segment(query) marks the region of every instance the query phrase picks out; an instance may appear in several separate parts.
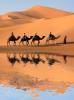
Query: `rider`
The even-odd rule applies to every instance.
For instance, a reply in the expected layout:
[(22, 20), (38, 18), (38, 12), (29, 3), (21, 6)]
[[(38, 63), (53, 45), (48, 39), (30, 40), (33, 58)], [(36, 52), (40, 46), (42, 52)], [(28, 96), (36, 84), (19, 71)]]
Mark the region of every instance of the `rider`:
[(50, 31), (49, 38), (53, 38), (54, 36)]
[(13, 32), (12, 31), (11, 36), (12, 38), (16, 38)]
[(25, 32), (23, 37), (26, 39), (27, 37), (26, 33)]
[(36, 32), (34, 36), (35, 37), (39, 37)]

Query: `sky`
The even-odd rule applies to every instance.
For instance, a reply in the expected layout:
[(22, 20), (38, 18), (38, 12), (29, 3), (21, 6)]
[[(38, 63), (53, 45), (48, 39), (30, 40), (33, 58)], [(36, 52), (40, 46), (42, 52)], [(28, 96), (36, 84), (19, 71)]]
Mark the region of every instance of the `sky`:
[[(31, 96), (33, 96), (30, 92), (26, 92), (19, 89), (19, 90), (12, 88), (0, 86), (0, 99), (2, 100), (74, 100), (74, 88), (69, 88), (68, 92), (67, 90), (66, 93), (62, 94), (59, 94), (47, 91), (44, 92), (38, 91), (36, 93), (38, 92), (40, 94), (39, 97), (34, 98)], [(29, 93), (30, 93), (30, 94), (29, 95)], [(45, 98), (46, 98), (47, 99), (45, 99)]]
[(31, 6), (40, 5), (56, 8), (61, 9), (67, 11), (74, 12), (74, 0), (0, 0), (0, 14), (3, 14), (8, 12), (17, 11), (23, 10), (33, 7)]

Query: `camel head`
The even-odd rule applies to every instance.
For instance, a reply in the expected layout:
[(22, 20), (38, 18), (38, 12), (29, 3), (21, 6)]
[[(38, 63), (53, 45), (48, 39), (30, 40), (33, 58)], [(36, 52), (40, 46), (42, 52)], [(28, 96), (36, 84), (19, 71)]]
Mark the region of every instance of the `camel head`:
[(33, 36), (30, 36), (29, 40), (33, 38)]
[(57, 39), (61, 37), (61, 35), (58, 35), (58, 36), (54, 38)]
[(31, 40), (33, 37), (34, 36), (30, 36)]
[(21, 37), (22, 36), (18, 36), (16, 40), (19, 40)]
[(43, 35), (41, 39), (44, 39), (46, 37), (44, 36)]

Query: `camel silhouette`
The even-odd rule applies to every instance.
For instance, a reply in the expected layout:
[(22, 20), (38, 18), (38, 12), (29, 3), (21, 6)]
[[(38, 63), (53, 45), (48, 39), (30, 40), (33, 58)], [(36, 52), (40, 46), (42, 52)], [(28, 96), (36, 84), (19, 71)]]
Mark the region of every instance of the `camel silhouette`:
[(31, 40), (33, 36), (28, 37), (26, 36), (27, 37), (22, 37), (19, 44), (22, 43), (24, 46), (24, 42), (26, 42), (26, 45), (29, 45), (29, 40)]
[(46, 44), (49, 44), (49, 41), (52, 40), (53, 41), (61, 37), (60, 35), (56, 37), (54, 36), (50, 36), (52, 37), (48, 36), (48, 38), (46, 40)]
[(7, 54), (8, 61), (12, 64), (13, 67), (16, 62), (20, 63), (20, 61), (16, 56), (14, 53), (12, 57), (10, 54)]
[(36, 35), (34, 36), (33, 36), (32, 40), (31, 45), (36, 43), (34, 42), (37, 41), (38, 41), (38, 46), (40, 44), (40, 40), (42, 40), (46, 37), (45, 36), (39, 37), (41, 36)]
[(38, 65), (40, 62), (45, 63), (45, 61), (41, 58), (39, 54), (35, 54), (33, 55), (32, 56), (32, 64)]
[(10, 45), (10, 41), (11, 42), (15, 43), (13, 44), (16, 45), (16, 40), (17, 42), (20, 38), (20, 36), (17, 37), (17, 38), (13, 36), (10, 36), (7, 41), (7, 45)]
[(21, 56), (20, 54), (21, 61), (25, 64), (29, 63), (30, 62), (31, 64), (31, 59), (30, 59), (28, 54), (25, 55), (25, 57), (23, 53)]
[(47, 55), (46, 58), (47, 61), (50, 66), (56, 64), (54, 63), (59, 63), (61, 62), (53, 57), (49, 57), (49, 55)]

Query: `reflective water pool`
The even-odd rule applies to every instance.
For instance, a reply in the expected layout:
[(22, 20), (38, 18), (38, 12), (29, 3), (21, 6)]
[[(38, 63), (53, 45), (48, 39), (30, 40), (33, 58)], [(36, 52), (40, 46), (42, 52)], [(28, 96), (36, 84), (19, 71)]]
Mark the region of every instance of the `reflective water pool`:
[(0, 54), (0, 96), (1, 100), (36, 100), (56, 100), (54, 99), (61, 100), (73, 100), (74, 92), (74, 56), (50, 54), (29, 54), (31, 53), (24, 54), (26, 53), (14, 54), (15, 53), (3, 54), (4, 53)]

